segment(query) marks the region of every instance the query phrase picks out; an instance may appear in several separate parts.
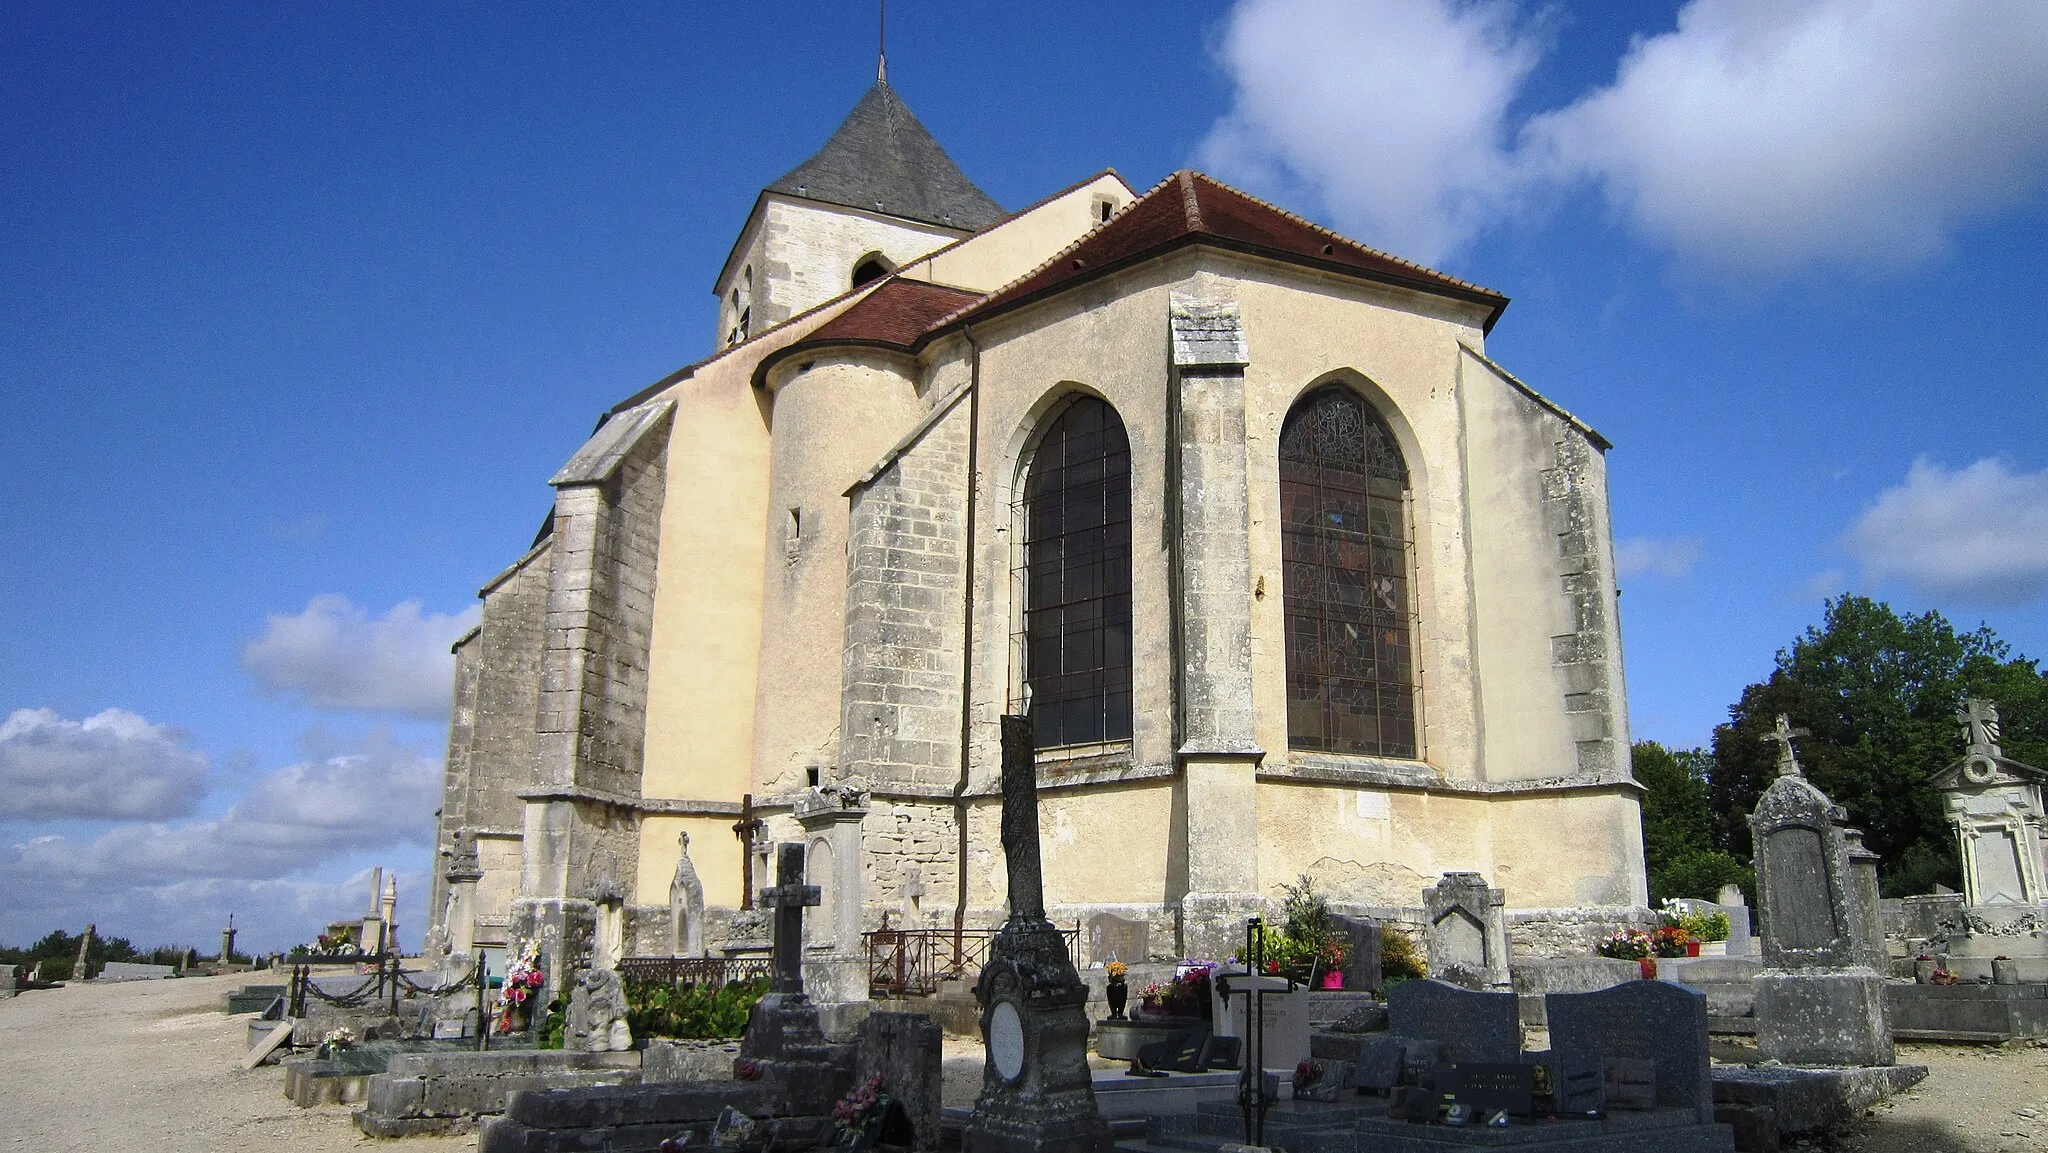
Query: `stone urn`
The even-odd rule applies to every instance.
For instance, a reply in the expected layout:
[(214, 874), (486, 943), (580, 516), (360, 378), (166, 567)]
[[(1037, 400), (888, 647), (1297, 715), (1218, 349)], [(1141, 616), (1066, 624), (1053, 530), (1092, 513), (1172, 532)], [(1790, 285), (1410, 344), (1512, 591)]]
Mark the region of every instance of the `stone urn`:
[(1126, 978), (1122, 975), (1113, 975), (1108, 978), (1106, 988), (1106, 998), (1109, 1009), (1109, 1020), (1125, 1021), (1129, 992)]

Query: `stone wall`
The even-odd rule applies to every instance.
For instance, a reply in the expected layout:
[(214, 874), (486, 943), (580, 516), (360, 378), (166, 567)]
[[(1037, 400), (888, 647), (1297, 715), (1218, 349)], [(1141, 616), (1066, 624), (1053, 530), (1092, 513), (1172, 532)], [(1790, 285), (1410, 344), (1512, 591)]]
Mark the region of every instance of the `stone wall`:
[(503, 1113), (507, 1093), (519, 1090), (555, 1089), (599, 1085), (633, 1085), (641, 1083), (641, 1052), (595, 1053), (525, 1050), (492, 1052), (395, 1054), (384, 1072), (370, 1078), (367, 1108), (355, 1116), (359, 1128), (368, 1135), (387, 1138), (435, 1133), (466, 1132), (474, 1128), (479, 1118)]
[(969, 405), (956, 401), (922, 429), (918, 438), (852, 493), (848, 537), (840, 758), (843, 771), (880, 789), (949, 790), (958, 780), (961, 696), (964, 501)]
[(1621, 929), (1651, 930), (1657, 923), (1655, 913), (1645, 906), (1593, 906), (1585, 907), (1542, 909), (1510, 909), (1506, 915), (1511, 961), (1594, 956), (1595, 944)]

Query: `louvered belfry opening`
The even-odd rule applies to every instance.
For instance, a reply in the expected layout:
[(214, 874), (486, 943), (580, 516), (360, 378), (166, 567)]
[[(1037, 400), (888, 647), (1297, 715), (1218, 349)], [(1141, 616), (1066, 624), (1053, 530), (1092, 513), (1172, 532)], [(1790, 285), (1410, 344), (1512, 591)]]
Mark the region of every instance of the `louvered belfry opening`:
[(1408, 474), (1401, 453), (1384, 421), (1352, 389), (1330, 384), (1299, 400), (1283, 426), (1280, 449), (1289, 744), (1296, 749), (1408, 759), (1416, 758), (1414, 617), (1410, 586), (1412, 563), (1407, 510)]
[(1030, 691), (1030, 715), (1038, 748), (1049, 749), (1129, 740), (1132, 732), (1130, 455), (1126, 428), (1109, 404), (1092, 396), (1078, 396), (1060, 409), (1044, 432), (1030, 461), (1019, 512), (1025, 538), (1021, 570), (1023, 675)]

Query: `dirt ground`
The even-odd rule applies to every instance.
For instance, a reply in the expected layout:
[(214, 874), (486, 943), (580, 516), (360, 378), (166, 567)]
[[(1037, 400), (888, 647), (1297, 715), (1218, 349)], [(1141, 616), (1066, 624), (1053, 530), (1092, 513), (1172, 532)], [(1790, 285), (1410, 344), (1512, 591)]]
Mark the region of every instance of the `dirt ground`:
[[(475, 1136), (380, 1142), (361, 1137), (349, 1119), (354, 1106), (295, 1107), (283, 1097), (281, 1068), (240, 1071), (248, 1015), (230, 1017), (219, 1011), (221, 994), (251, 982), (247, 975), (91, 986), (81, 984), (0, 1001), (0, 1150), (40, 1153), (136, 1148), (158, 1153), (316, 1153), (373, 1146), (401, 1153), (474, 1150)], [(1919, 1088), (1874, 1108), (1817, 1145), (1830, 1153), (2038, 1153), (2048, 1149), (2048, 1046), (1993, 1048), (1901, 1045), (1898, 1059), (1930, 1066), (1930, 1076)], [(945, 1103), (972, 1104), (982, 1062), (978, 1042), (947, 1038)]]
[(45, 1153), (134, 1149), (175, 1153), (319, 1153), (377, 1145), (409, 1153), (475, 1149), (475, 1137), (413, 1139), (397, 1145), (365, 1139), (349, 1120), (354, 1107), (336, 1104), (301, 1110), (284, 1097), (281, 1067), (241, 1071), (248, 1016), (221, 1013), (220, 995), (252, 982), (249, 975), (70, 986), (0, 1000), (0, 1150)]

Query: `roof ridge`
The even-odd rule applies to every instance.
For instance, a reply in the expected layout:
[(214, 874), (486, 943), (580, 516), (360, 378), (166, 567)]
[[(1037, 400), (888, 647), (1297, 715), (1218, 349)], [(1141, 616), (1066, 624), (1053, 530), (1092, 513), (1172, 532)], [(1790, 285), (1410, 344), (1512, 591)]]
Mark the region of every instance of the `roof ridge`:
[(1159, 193), (1175, 180), (1174, 175), (1170, 175), (1115, 211), (1111, 218), (1100, 226), (1085, 231), (1079, 237), (1032, 268), (956, 311), (934, 322), (926, 332), (931, 332), (952, 324), (983, 302), (997, 296), (1051, 268), (1063, 259), (1069, 259), (1074, 251), (1130, 212)]
[(1222, 191), (1239, 197), (1321, 234), (1382, 259), (1478, 292), (1500, 295), (1497, 291), (1417, 262), (1367, 245), (1204, 173), (1191, 171), (1192, 176), (1209, 184)]

